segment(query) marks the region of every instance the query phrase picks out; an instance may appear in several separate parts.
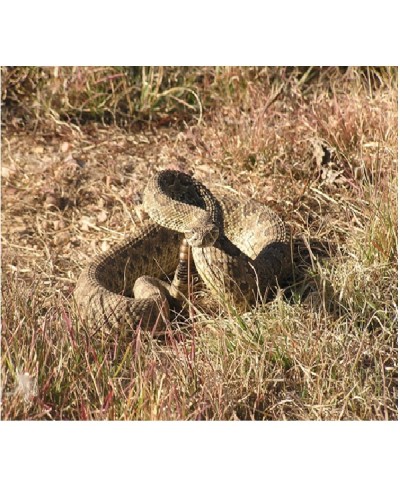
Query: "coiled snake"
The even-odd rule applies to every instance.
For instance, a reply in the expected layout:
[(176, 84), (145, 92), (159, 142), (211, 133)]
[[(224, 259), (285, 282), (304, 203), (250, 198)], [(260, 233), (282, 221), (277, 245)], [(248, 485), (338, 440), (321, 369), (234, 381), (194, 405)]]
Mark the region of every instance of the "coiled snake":
[[(197, 272), (213, 296), (231, 301), (238, 309), (243, 310), (264, 296), (268, 289), (286, 277), (291, 270), (290, 239), (286, 226), (277, 214), (264, 205), (252, 199), (243, 200), (226, 190), (210, 190), (191, 176), (176, 170), (162, 170), (150, 179), (143, 195), (143, 207), (150, 217), (141, 228), (108, 251), (96, 257), (82, 272), (78, 280), (74, 295), (82, 316), (95, 328), (119, 329), (125, 326), (133, 330), (139, 328), (156, 332), (163, 331), (169, 319), (169, 308), (180, 296), (181, 281), (185, 263), (179, 260), (180, 247), (183, 237), (190, 247)], [(171, 284), (167, 278), (175, 271), (175, 278)]]

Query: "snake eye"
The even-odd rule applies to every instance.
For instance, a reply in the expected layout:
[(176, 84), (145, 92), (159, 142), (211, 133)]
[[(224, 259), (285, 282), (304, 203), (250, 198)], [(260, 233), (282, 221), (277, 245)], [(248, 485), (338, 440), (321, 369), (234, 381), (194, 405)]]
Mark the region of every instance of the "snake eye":
[(185, 234), (185, 238), (189, 244), (191, 246), (196, 247), (203, 246), (203, 239), (201, 231), (195, 228), (191, 229), (189, 229), (183, 234)]

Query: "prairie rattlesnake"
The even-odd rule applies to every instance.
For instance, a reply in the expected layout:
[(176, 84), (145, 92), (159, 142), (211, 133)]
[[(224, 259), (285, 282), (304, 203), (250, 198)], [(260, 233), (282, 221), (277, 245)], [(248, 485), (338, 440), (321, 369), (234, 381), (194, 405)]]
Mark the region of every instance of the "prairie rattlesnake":
[[(253, 303), (271, 287), (287, 275), (290, 269), (290, 252), (289, 239), (285, 225), (277, 214), (264, 205), (252, 199), (243, 202), (227, 191), (221, 190), (215, 191), (215, 196), (205, 186), (188, 175), (176, 170), (165, 170), (156, 174), (149, 182), (143, 196), (143, 206), (151, 218), (140, 229), (107, 252), (96, 257), (81, 273), (75, 292), (75, 299), (84, 317), (95, 327), (120, 328), (124, 323), (133, 331), (140, 325), (143, 329), (156, 331), (164, 329), (169, 313), (169, 303), (174, 301), (167, 279), (178, 267), (180, 244), (184, 235), (190, 246), (197, 271), (211, 293), (217, 296), (224, 294), (242, 310)], [(149, 280), (142, 276), (152, 276)]]

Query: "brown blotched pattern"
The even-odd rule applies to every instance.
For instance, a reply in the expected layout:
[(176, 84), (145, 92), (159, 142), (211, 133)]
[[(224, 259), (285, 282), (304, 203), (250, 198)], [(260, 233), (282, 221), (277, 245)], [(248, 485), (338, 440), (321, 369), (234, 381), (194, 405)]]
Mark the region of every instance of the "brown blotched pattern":
[(147, 330), (162, 330), (169, 318), (169, 308), (171, 285), (161, 280), (176, 270), (179, 260), (179, 249), (183, 234), (192, 249), (192, 254), (197, 271), (207, 287), (215, 297), (229, 300), (242, 310), (259, 298), (263, 298), (269, 289), (287, 276), (291, 268), (290, 240), (287, 228), (278, 215), (262, 204), (252, 199), (243, 200), (223, 190), (215, 192), (215, 196), (202, 184), (187, 174), (174, 170), (163, 170), (150, 179), (143, 198), (143, 206), (151, 218), (138, 232), (104, 254), (97, 257), (81, 274), (75, 292), (75, 297), (84, 315), (90, 323), (98, 327), (118, 328), (125, 324), (133, 330), (139, 326)]

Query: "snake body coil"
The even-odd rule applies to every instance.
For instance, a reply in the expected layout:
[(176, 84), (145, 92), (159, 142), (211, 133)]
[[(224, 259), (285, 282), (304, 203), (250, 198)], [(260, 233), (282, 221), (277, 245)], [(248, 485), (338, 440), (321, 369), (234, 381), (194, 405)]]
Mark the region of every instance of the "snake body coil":
[(272, 286), (288, 275), (291, 267), (289, 237), (286, 227), (277, 214), (264, 205), (252, 199), (242, 200), (225, 190), (211, 191), (192, 177), (177, 170), (163, 170), (150, 179), (143, 196), (143, 207), (151, 219), (132, 235), (108, 251), (96, 257), (80, 274), (75, 292), (75, 298), (84, 318), (95, 328), (119, 329), (124, 325), (133, 330), (139, 326), (144, 330), (162, 331), (169, 319), (169, 305), (175, 296), (167, 279), (177, 268), (179, 261), (179, 249), (184, 236), (190, 246), (197, 272), (213, 295), (232, 301), (239, 309), (245, 309), (252, 304)]

